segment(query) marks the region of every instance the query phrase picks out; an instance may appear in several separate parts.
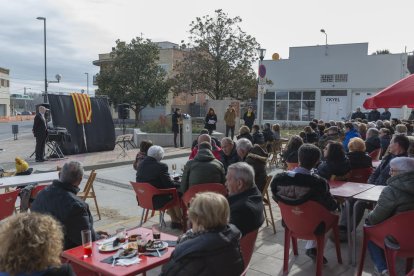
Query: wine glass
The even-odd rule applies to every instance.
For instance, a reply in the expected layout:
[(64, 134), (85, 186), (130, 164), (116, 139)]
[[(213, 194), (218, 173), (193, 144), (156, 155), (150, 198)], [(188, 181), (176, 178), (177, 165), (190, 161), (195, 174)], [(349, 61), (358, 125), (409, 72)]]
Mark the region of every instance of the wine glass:
[(172, 163), (173, 176), (175, 176), (176, 171), (177, 167), (178, 166), (174, 163), (173, 165)]

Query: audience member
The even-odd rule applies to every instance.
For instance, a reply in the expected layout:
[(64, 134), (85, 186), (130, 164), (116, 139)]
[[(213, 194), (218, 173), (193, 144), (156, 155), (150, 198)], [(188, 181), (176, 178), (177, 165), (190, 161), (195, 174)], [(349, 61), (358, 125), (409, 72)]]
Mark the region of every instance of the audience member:
[(271, 127), (269, 123), (265, 123), (264, 126), (263, 132), (262, 132), (264, 137), (264, 141), (266, 144), (266, 149), (269, 153), (271, 151), (272, 145), (271, 145), (274, 140), (274, 135), (271, 129)]
[(343, 146), (346, 152), (348, 152), (348, 144), (350, 139), (356, 137), (360, 137), (357, 131), (352, 123), (347, 122), (346, 124), (345, 122), (345, 137), (343, 142)]
[(272, 127), (273, 137), (274, 135), (274, 140), (279, 140), (281, 137), (280, 129), (280, 125), (278, 124), (274, 124)]
[(412, 109), (408, 118), (409, 121), (413, 121), (414, 119), (414, 109)]
[(227, 137), (224, 137), (221, 141), (222, 146), (221, 157), (220, 161), (221, 161), (224, 167), (225, 173), (227, 173), (227, 169), (231, 164), (239, 162), (239, 157), (237, 153), (235, 142), (231, 139)]
[(373, 122), (374, 120), (374, 122), (380, 119), (381, 114), (380, 113), (377, 109), (375, 109), (371, 110), (368, 114), (368, 118), (367, 118), (369, 122)]
[(366, 119), (366, 117), (364, 113), (362, 111), (361, 113), (361, 108), (359, 107), (357, 107), (355, 112), (353, 113), (352, 114), (351, 119), (354, 119), (355, 120), (359, 118), (362, 120), (362, 119)]
[(244, 162), (239, 162), (231, 165), (226, 176), (226, 185), (229, 192), (228, 200), (230, 205), (230, 223), (234, 224), (241, 232), (243, 236), (259, 228), (263, 224), (264, 220), (263, 210), (264, 210), (262, 194), (254, 183), (255, 175), (253, 168), (248, 164)]
[(231, 104), (230, 104), (227, 109), (224, 116), (224, 120), (226, 125), (226, 137), (229, 137), (229, 133), (230, 131), (230, 136), (233, 141), (235, 128), (236, 120), (236, 114), (235, 110)]
[(381, 157), (387, 152), (388, 148), (389, 145), (392, 137), (391, 132), (386, 128), (381, 128), (379, 132), (379, 135), (381, 147)]
[(338, 127), (336, 126), (331, 126), (327, 131), (327, 133), (320, 137), (319, 140), (318, 145), (320, 149), (324, 149), (330, 140), (331, 141), (335, 141), (340, 142), (341, 140), (339, 134)]
[(13, 216), (4, 221), (0, 226), (0, 242), (1, 246), (0, 255), (0, 275), (5, 276), (23, 275), (28, 276), (35, 276), (39, 275), (48, 276), (75, 276), (69, 264), (61, 264), (60, 256), (63, 248), (63, 234), (61, 225), (54, 219), (50, 216), (34, 213), (21, 213)]
[(391, 113), (390, 113), (388, 108), (386, 108), (385, 107), (384, 112), (381, 113), (380, 120), (390, 120), (391, 117)]
[(363, 140), (366, 140), (367, 126), (365, 123), (360, 123), (357, 128), (356, 128), (360, 136)]
[(409, 157), (414, 158), (414, 137), (412, 136), (407, 136), (409, 140), (409, 147), (407, 152), (408, 156)]
[(297, 135), (293, 135), (289, 140), (287, 144), (286, 149), (281, 153), (282, 162), (289, 163), (298, 163), (298, 151), (303, 142), (302, 138)]
[(381, 148), (381, 143), (379, 135), (379, 131), (375, 128), (370, 128), (369, 130), (368, 128), (367, 134), (366, 141), (365, 139), (366, 152), (370, 153), (377, 149)]
[(133, 167), (136, 171), (140, 163), (147, 155), (148, 150), (153, 144), (151, 140), (142, 140), (140, 144), (140, 150), (137, 154), (135, 159), (133, 163)]
[[(407, 157), (396, 157), (390, 161), (390, 171), (391, 177), (386, 181), (387, 186), (383, 190), (375, 207), (368, 215), (367, 220), (367, 224), (371, 225), (375, 225), (380, 223), (396, 214), (414, 209), (414, 159)], [(375, 266), (375, 271), (382, 274), (379, 275), (387, 275), (387, 267), (386, 260), (384, 256), (384, 251), (370, 240), (368, 243), (368, 249)]]
[(161, 276), (212, 275), (219, 275), (240, 276), (244, 268), (243, 259), (239, 247), (240, 231), (233, 225), (229, 223), (230, 209), (226, 197), (216, 193), (208, 192), (206, 193), (198, 193), (192, 201), (188, 211), (189, 219), (193, 227), (179, 238), (178, 242), (167, 264), (162, 267)]
[[(303, 144), (299, 150), (299, 166), (293, 170), (277, 174), (273, 179), (271, 185), (271, 189), (273, 197), (277, 202), (279, 201), (291, 205), (299, 205), (311, 200), (320, 204), (330, 211), (333, 211), (337, 209), (337, 203), (330, 193), (328, 184), (326, 180), (318, 175), (311, 173), (312, 169), (320, 162), (321, 154), (319, 148), (311, 144)], [(317, 253), (315, 241), (308, 241), (305, 247), (306, 249), (306, 254), (314, 260), (316, 260)], [(324, 263), (328, 262), (324, 257)]]
[(199, 144), (199, 149), (194, 159), (187, 161), (186, 165), (185, 165), (182, 177), (180, 190), (183, 194), (191, 187), (198, 184), (211, 183), (225, 183), (225, 171), (223, 165), (220, 161), (215, 158), (211, 150), (211, 145), (207, 142), (203, 142)]
[(348, 159), (342, 146), (339, 142), (334, 142), (329, 142), (324, 150), (324, 154), (325, 161), (321, 162), (317, 168), (317, 174), (326, 179), (326, 180), (330, 180), (333, 175), (338, 176), (345, 176), (350, 170), (350, 164)]
[(366, 146), (364, 142), (361, 138), (356, 137), (351, 139), (348, 145), (349, 149), (347, 156), (349, 160), (351, 170), (354, 169), (359, 169), (368, 168), (372, 167), (372, 159), (366, 152)]
[(257, 124), (253, 125), (252, 133), (253, 141), (253, 146), (254, 144), (263, 145), (265, 142), (264, 135), (263, 135), (261, 131), (260, 133), (260, 129), (259, 125), (255, 125)]
[(193, 148), (189, 157), (189, 160), (191, 160), (197, 155), (198, 149), (198, 145), (202, 143), (203, 142), (207, 142), (211, 145), (213, 154), (216, 159), (220, 160), (221, 156), (220, 151), (221, 153), (221, 148), (215, 143), (211, 141), (213, 141), (212, 137), (208, 134), (202, 134), (198, 137), (197, 141), (198, 141), (197, 145)]
[(267, 175), (266, 168), (266, 162), (269, 155), (258, 145), (253, 145), (246, 139), (241, 139), (236, 142), (236, 149), (241, 161), (243, 161), (247, 163), (253, 167), (255, 174), (255, 183), (260, 191), (262, 191), (265, 184)]
[[(172, 180), (169, 174), (167, 164), (161, 162), (164, 156), (164, 150), (161, 146), (155, 145), (149, 148), (146, 158), (142, 161), (138, 167), (137, 174), (136, 182), (141, 182), (150, 184), (158, 189), (178, 188), (176, 184)], [(174, 207), (167, 210), (167, 212), (171, 218), (171, 227), (175, 229), (181, 228), (181, 220), (182, 216), (181, 211), (179, 207)], [(161, 195), (155, 196), (152, 200), (155, 208), (157, 209), (162, 207), (166, 204), (171, 201), (171, 195), (167, 194), (165, 195)]]
[(239, 134), (236, 138), (239, 140), (243, 138), (248, 139), (252, 144), (253, 142), (253, 138), (251, 134), (250, 135), (250, 131), (249, 127), (245, 126), (241, 126), (239, 130)]
[(323, 136), (325, 133), (325, 125), (323, 124), (318, 124), (318, 132), (317, 132), (319, 136)]
[(386, 181), (390, 176), (389, 171), (390, 173), (390, 164), (389, 166), (390, 161), (396, 157), (403, 157), (407, 156), (407, 151), (409, 147), (409, 141), (406, 135), (394, 135), (392, 139), (388, 148), (389, 154), (383, 158), (380, 164), (374, 172), (370, 177), (368, 181), (369, 184), (382, 185), (386, 185)]
[(376, 123), (376, 128), (379, 130), (384, 127), (384, 124), (382, 120), (377, 120)]
[(305, 135), (305, 139), (303, 139), (304, 144), (305, 143), (309, 143), (313, 144), (318, 142), (319, 137), (313, 130), (310, 126), (305, 126), (304, 129)]
[[(202, 129), (199, 135), (196, 140), (195, 138), (192, 143), (191, 150), (193, 150), (198, 144), (198, 138), (199, 136), (204, 134), (208, 134), (208, 130), (206, 129)], [(221, 147), (221, 143), (216, 137), (212, 136), (210, 136), (211, 138), (211, 142), (212, 148), (216, 147)]]
[(391, 125), (391, 122), (389, 121), (384, 121), (383, 124), (384, 122), (384, 127), (388, 129), (390, 131), (391, 135), (394, 135), (394, 129)]
[(81, 236), (81, 230), (89, 229), (92, 233), (92, 237), (93, 241), (99, 239), (101, 235), (106, 236), (108, 233), (100, 232), (95, 233), (93, 226), (93, 218), (90, 212), (88, 204), (75, 195), (80, 191), (79, 186), (82, 180), (84, 172), (82, 165), (76, 161), (71, 161), (64, 164), (59, 174), (59, 180), (54, 180), (51, 185), (47, 187), (38, 194), (31, 206), (31, 211), (39, 213), (52, 215), (56, 219), (64, 226), (64, 249), (68, 249), (82, 245)]
[(403, 124), (397, 124), (395, 127), (395, 134), (400, 134), (407, 135), (407, 127)]

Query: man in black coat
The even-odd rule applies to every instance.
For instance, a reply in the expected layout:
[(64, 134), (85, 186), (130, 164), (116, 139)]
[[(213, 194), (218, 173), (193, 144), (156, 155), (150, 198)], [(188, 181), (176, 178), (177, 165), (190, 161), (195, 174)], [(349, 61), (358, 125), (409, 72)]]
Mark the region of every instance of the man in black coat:
[(45, 113), (48, 109), (43, 106), (39, 106), (39, 112), (35, 115), (33, 127), (32, 131), (36, 140), (35, 154), (35, 158), (36, 162), (41, 162), (45, 161), (44, 156), (45, 146), (47, 135), (47, 122), (45, 117)]
[(380, 116), (380, 120), (390, 120), (391, 116), (391, 113), (390, 113), (388, 108), (386, 108), (385, 107), (384, 112), (382, 112)]
[(183, 134), (181, 109), (180, 108), (176, 108), (175, 112), (172, 115), (172, 131), (174, 134), (174, 145), (177, 149), (177, 136), (180, 135), (179, 139), (180, 145), (180, 147), (183, 147)]
[(229, 166), (226, 178), (226, 185), (229, 192), (229, 196), (228, 199), (230, 207), (230, 223), (234, 224), (241, 232), (243, 236), (259, 228), (264, 223), (263, 208), (264, 210), (262, 195), (258, 189), (254, 182), (254, 170), (250, 165), (244, 162), (239, 162)]
[(43, 190), (38, 194), (31, 207), (31, 211), (51, 215), (63, 225), (64, 233), (64, 250), (82, 245), (81, 234), (81, 230), (91, 230), (92, 234), (92, 240), (94, 241), (100, 238), (100, 235), (105, 236), (108, 234), (104, 232), (95, 232), (93, 226), (93, 219), (88, 204), (75, 195), (79, 192), (79, 186), (82, 180), (84, 171), (81, 164), (76, 161), (72, 161), (63, 165), (59, 176), (59, 180), (54, 180), (52, 184)]
[(357, 111), (353, 113), (351, 117), (351, 119), (355, 119), (354, 120), (358, 118), (363, 119), (361, 120), (366, 119), (366, 117), (364, 113), (362, 111), (361, 113), (361, 108), (359, 107), (355, 110)]
[(377, 109), (375, 109), (371, 110), (368, 114), (368, 121), (370, 122), (374, 121), (375, 122), (380, 119), (381, 114), (380, 113)]
[[(168, 170), (167, 164), (160, 162), (164, 156), (164, 151), (162, 147), (157, 145), (153, 146), (148, 149), (147, 156), (140, 163), (137, 169), (136, 182), (142, 182), (150, 184), (158, 189), (178, 188), (180, 185), (175, 185), (170, 176)], [(167, 212), (171, 218), (171, 228), (181, 228), (181, 212), (179, 207), (175, 207), (167, 210)], [(170, 201), (173, 197), (169, 194), (166, 195), (154, 196), (152, 200), (155, 208), (158, 209), (162, 207)]]
[(220, 153), (221, 157), (221, 161), (224, 167), (225, 171), (227, 174), (227, 170), (230, 165), (236, 163), (240, 161), (239, 157), (236, 150), (236, 146), (233, 140), (228, 137), (225, 137), (221, 140), (222, 150)]

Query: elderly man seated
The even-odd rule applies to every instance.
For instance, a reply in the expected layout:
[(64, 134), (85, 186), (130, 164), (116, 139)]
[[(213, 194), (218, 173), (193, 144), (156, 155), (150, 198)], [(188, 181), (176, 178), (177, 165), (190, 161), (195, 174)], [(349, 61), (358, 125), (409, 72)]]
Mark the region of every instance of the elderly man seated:
[(233, 140), (228, 137), (225, 137), (221, 140), (222, 150), (220, 153), (221, 157), (220, 161), (222, 162), (226, 173), (227, 172), (228, 165), (229, 166), (234, 163), (239, 162), (239, 158), (237, 153), (235, 144)]
[(82, 180), (84, 172), (82, 165), (76, 161), (72, 161), (64, 164), (59, 174), (59, 180), (54, 180), (53, 183), (38, 194), (31, 207), (31, 211), (51, 215), (63, 225), (64, 229), (64, 249), (68, 249), (82, 245), (81, 234), (81, 230), (89, 229), (92, 233), (92, 239), (95, 240), (99, 239), (101, 234), (106, 237), (107, 233), (101, 232), (95, 232), (93, 226), (93, 219), (88, 204), (75, 195), (79, 192), (79, 186)]
[(198, 143), (192, 150), (190, 156), (189, 155), (189, 160), (192, 160), (197, 154), (199, 145), (203, 142), (207, 142), (211, 145), (212, 149), (212, 152), (214, 156), (217, 160), (220, 160), (221, 156), (220, 157), (221, 148), (214, 143), (212, 143), (212, 139), (210, 135), (208, 134), (202, 134), (197, 138)]
[[(414, 210), (414, 159), (407, 157), (396, 157), (390, 161), (390, 173), (391, 177), (386, 181), (387, 186), (383, 190), (375, 207), (368, 215), (367, 220), (367, 224), (372, 225), (378, 224), (398, 213), (411, 210)], [(368, 244), (368, 249), (375, 266), (376, 275), (388, 275), (386, 262), (383, 250), (370, 241)]]
[(250, 165), (244, 162), (239, 162), (229, 166), (227, 175), (226, 176), (226, 185), (229, 192), (229, 197), (228, 199), (231, 213), (230, 218), (230, 222), (239, 228), (243, 236), (257, 229), (262, 225), (264, 220), (263, 211), (263, 205), (262, 194), (258, 189), (254, 182), (254, 170)]
[(191, 186), (199, 184), (208, 183), (225, 183), (225, 174), (223, 164), (218, 160), (214, 156), (211, 150), (211, 145), (207, 142), (203, 142), (198, 145), (198, 149), (197, 154), (194, 159), (187, 161), (183, 172), (180, 191), (184, 194)]
[(249, 140), (245, 138), (240, 138), (236, 143), (236, 149), (241, 161), (243, 161), (247, 163), (253, 167), (255, 174), (255, 183), (260, 191), (262, 191), (266, 183), (267, 174), (266, 169), (266, 164), (268, 156), (267, 152), (261, 147), (257, 144), (253, 146)]
[[(167, 164), (161, 162), (164, 156), (164, 149), (160, 146), (154, 145), (156, 146), (151, 146), (148, 150), (147, 156), (141, 161), (137, 169), (137, 176), (136, 181), (148, 183), (159, 189), (177, 188), (178, 186), (174, 184), (168, 172), (168, 168)], [(181, 211), (179, 207), (174, 207), (167, 210), (167, 212), (171, 218), (171, 228), (176, 229), (181, 228), (181, 220), (182, 216)], [(170, 195), (160, 195), (153, 198), (153, 203), (155, 208), (160, 208), (169, 202), (171, 197)]]

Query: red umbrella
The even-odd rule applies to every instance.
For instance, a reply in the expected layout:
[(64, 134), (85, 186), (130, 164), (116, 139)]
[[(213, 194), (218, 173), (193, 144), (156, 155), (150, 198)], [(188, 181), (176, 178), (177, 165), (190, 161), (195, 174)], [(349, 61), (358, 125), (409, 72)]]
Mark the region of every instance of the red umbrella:
[(408, 76), (405, 78), (400, 80), (379, 92), (375, 95), (368, 98), (364, 101), (363, 106), (365, 109), (384, 108), (400, 108), (406, 104), (409, 108), (414, 108), (414, 74)]

